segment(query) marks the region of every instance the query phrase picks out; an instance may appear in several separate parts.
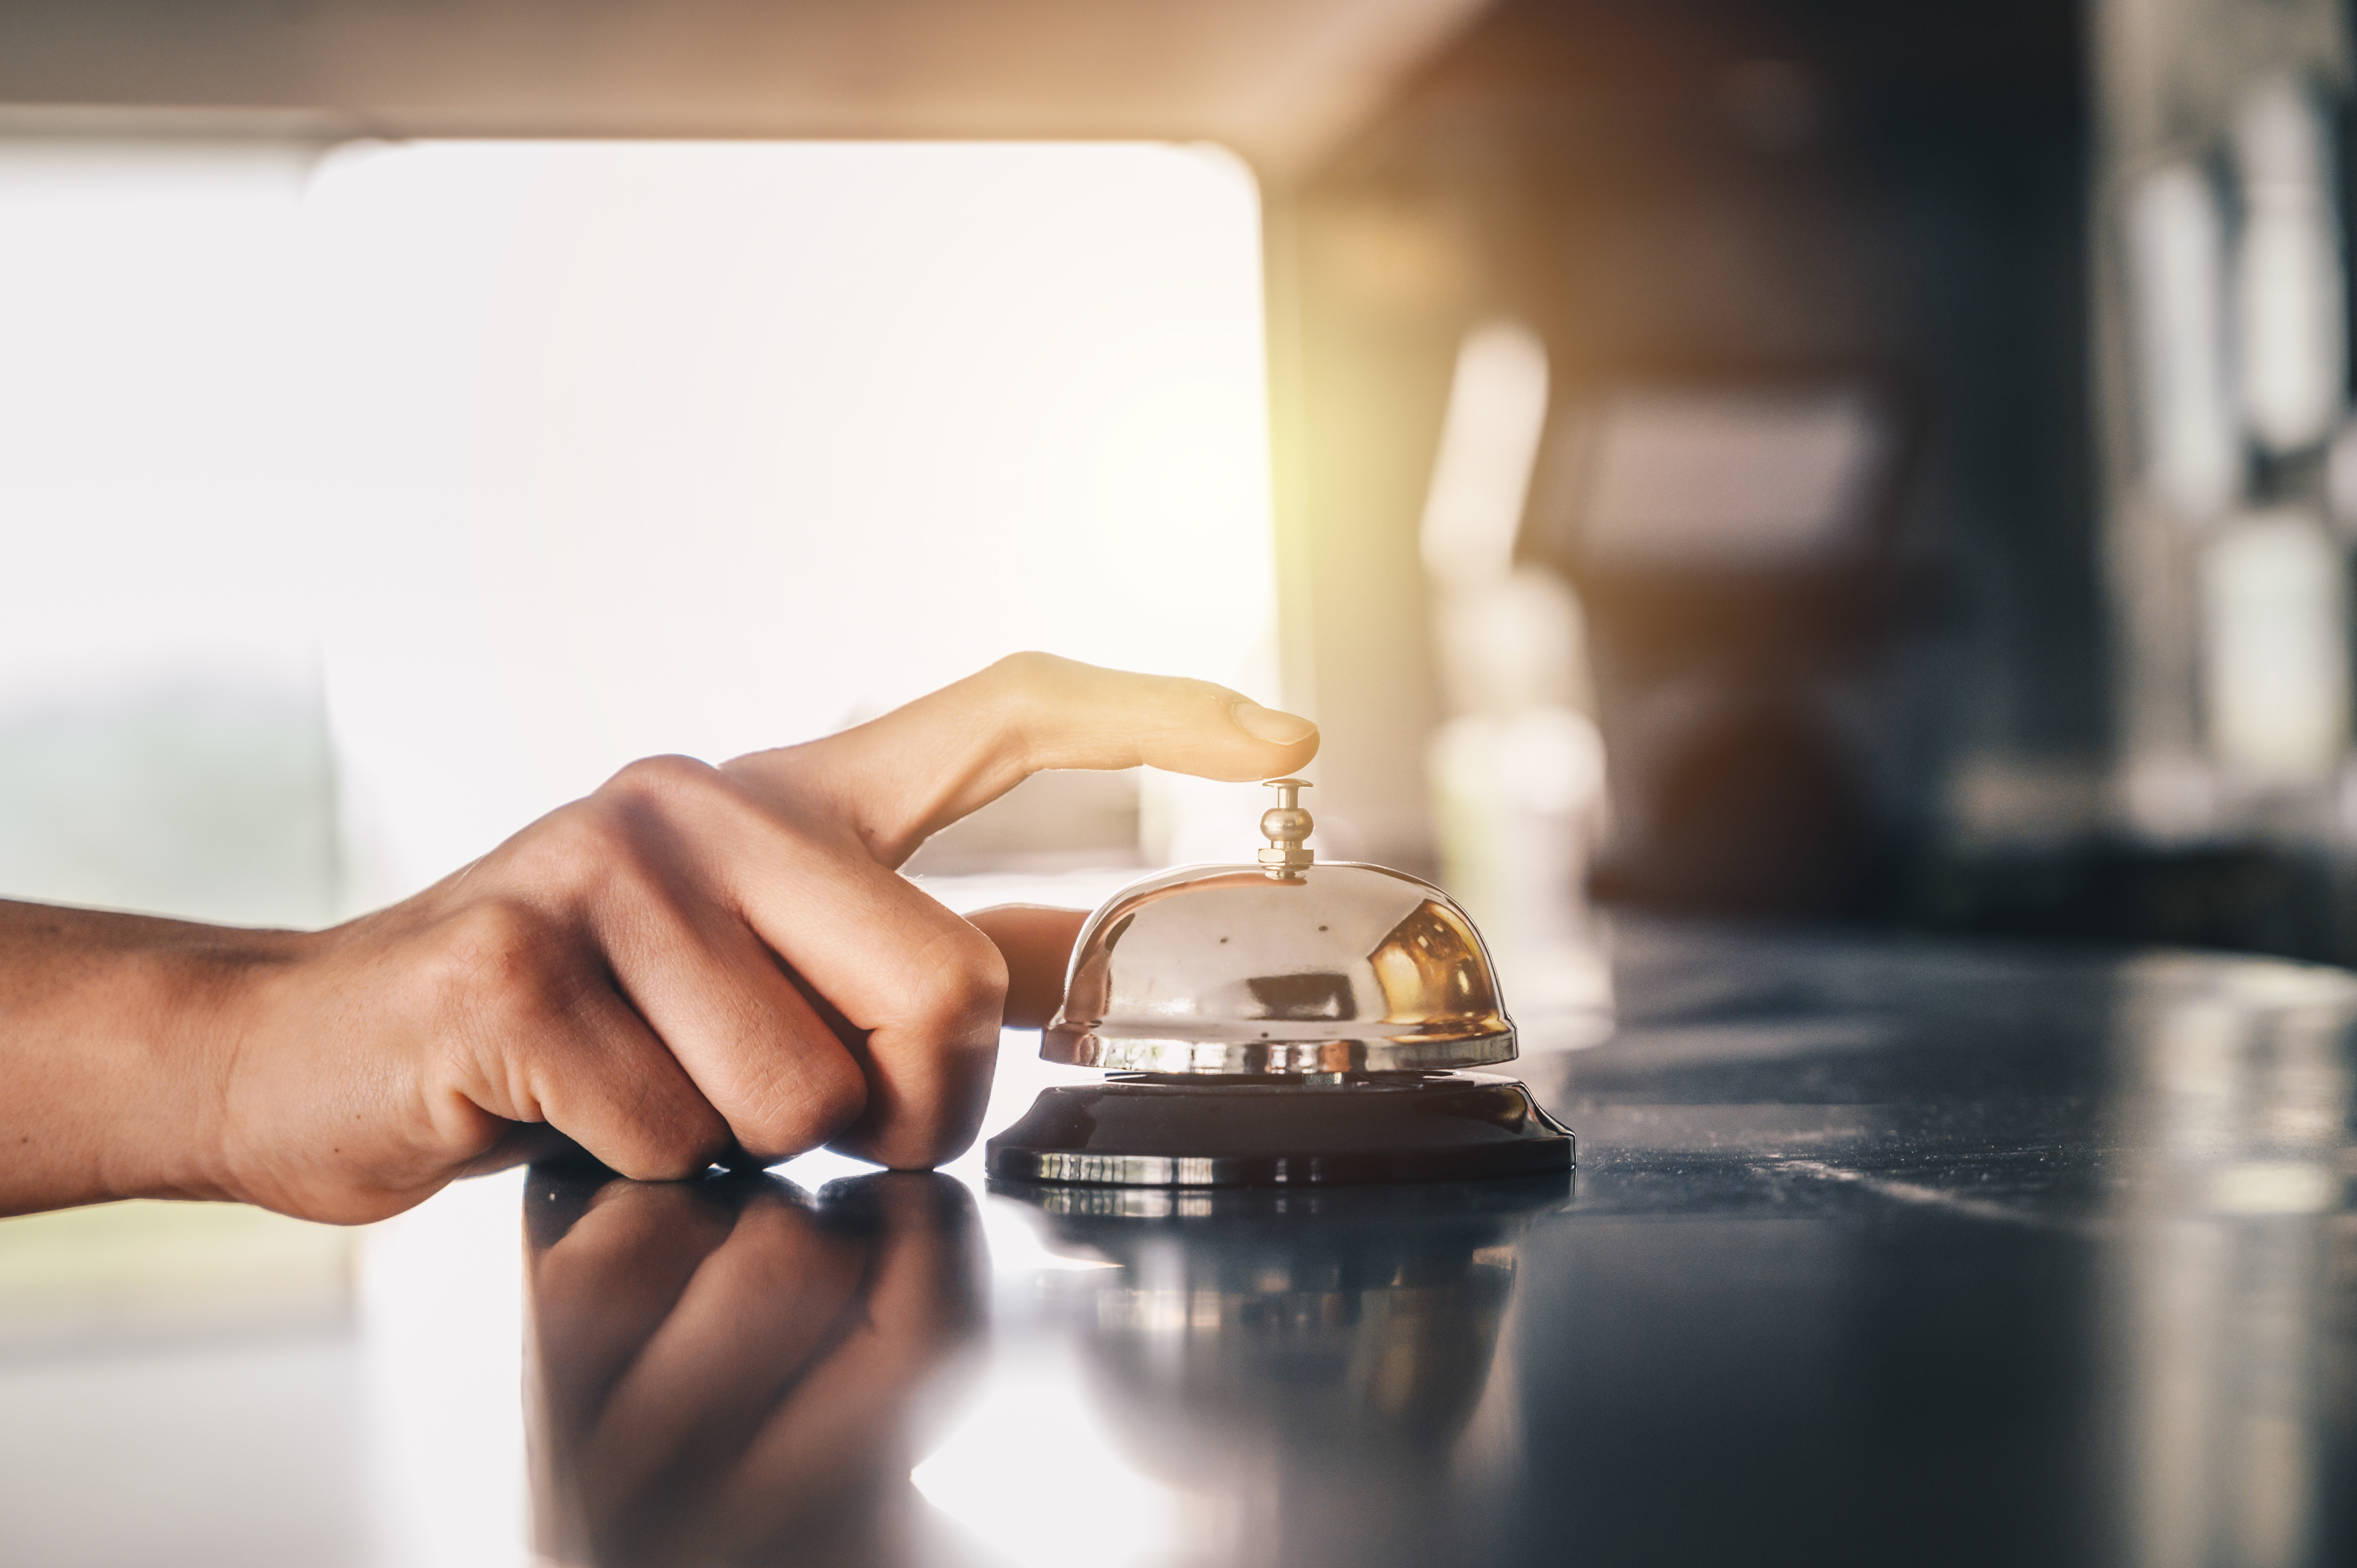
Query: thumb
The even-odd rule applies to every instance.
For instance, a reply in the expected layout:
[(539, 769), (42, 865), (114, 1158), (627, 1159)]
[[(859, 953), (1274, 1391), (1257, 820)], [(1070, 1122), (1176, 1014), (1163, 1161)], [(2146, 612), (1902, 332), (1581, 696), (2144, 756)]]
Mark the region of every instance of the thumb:
[(1119, 769), (1141, 765), (1238, 782), (1298, 770), (1316, 754), (1319, 735), (1309, 720), (1264, 707), (1235, 692), (1206, 682), (1112, 671), (1040, 653), (1021, 653), (856, 728), (802, 746), (748, 755), (725, 766), (727, 771), (758, 789), (808, 802), (813, 793), (855, 829), (878, 862), (896, 866), (932, 832), (996, 799), (1034, 772), (1050, 768)]
[(1003, 1014), (1004, 1026), (1011, 1029), (1044, 1027), (1060, 1005), (1066, 972), (1072, 949), (1088, 911), (1040, 906), (1007, 905), (981, 909), (965, 918), (996, 945), (1007, 967), (1008, 982)]

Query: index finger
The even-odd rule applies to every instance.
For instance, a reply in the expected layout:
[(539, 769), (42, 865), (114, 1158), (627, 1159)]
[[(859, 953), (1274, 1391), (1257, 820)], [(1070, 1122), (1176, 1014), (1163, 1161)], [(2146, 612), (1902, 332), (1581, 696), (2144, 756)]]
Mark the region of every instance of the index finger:
[(815, 742), (738, 757), (725, 769), (765, 796), (806, 811), (814, 799), (833, 820), (848, 824), (877, 862), (896, 867), (930, 834), (996, 799), (1034, 772), (1053, 768), (1120, 769), (1142, 765), (1223, 780), (1264, 779), (1300, 769), (1318, 749), (1318, 731), (1308, 719), (1263, 706), (1237, 692), (1202, 681), (1113, 671), (1041, 653), (1017, 654), (866, 724)]

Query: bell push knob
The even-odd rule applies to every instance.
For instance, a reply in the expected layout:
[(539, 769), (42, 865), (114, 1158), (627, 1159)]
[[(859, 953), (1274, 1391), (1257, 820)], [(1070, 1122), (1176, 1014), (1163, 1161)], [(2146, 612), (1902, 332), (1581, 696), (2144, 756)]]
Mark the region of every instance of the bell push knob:
[(1299, 790), (1311, 787), (1307, 780), (1287, 778), (1267, 781), (1267, 787), (1278, 790), (1279, 804), (1262, 813), (1259, 829), (1270, 843), (1258, 852), (1258, 860), (1265, 874), (1275, 880), (1297, 881), (1315, 860), (1315, 854), (1304, 844), (1315, 827), (1310, 812), (1299, 805)]

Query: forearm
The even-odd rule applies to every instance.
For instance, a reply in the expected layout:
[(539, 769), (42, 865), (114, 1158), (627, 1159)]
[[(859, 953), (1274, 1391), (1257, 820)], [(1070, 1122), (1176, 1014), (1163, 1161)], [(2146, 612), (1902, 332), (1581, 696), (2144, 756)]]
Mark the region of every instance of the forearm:
[(16, 1213), (136, 1196), (228, 1197), (220, 1155), (226, 1082), (238, 1046), (240, 1006), (256, 972), (285, 959), (301, 938), (293, 933), (218, 928), (136, 916), (0, 901), (0, 1213)]

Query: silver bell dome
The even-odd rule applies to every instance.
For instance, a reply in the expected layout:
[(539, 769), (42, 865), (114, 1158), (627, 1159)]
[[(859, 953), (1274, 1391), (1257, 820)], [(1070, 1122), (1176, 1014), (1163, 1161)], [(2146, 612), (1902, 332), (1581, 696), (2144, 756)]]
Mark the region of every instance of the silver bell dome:
[(1297, 801), (1301, 780), (1275, 780), (1282, 803), (1264, 815), (1261, 865), (1187, 866), (1148, 877), (1116, 893), (1085, 924), (1071, 955), (1062, 1007), (1043, 1035), (1042, 1057), (1060, 1063), (1165, 1075), (1304, 1075), (1440, 1070), (1506, 1062), (1517, 1056), (1515, 1028), (1504, 1011), (1491, 958), (1467, 914), (1440, 889), (1394, 869), (1351, 863), (1318, 864), (1303, 843), (1314, 824)]

